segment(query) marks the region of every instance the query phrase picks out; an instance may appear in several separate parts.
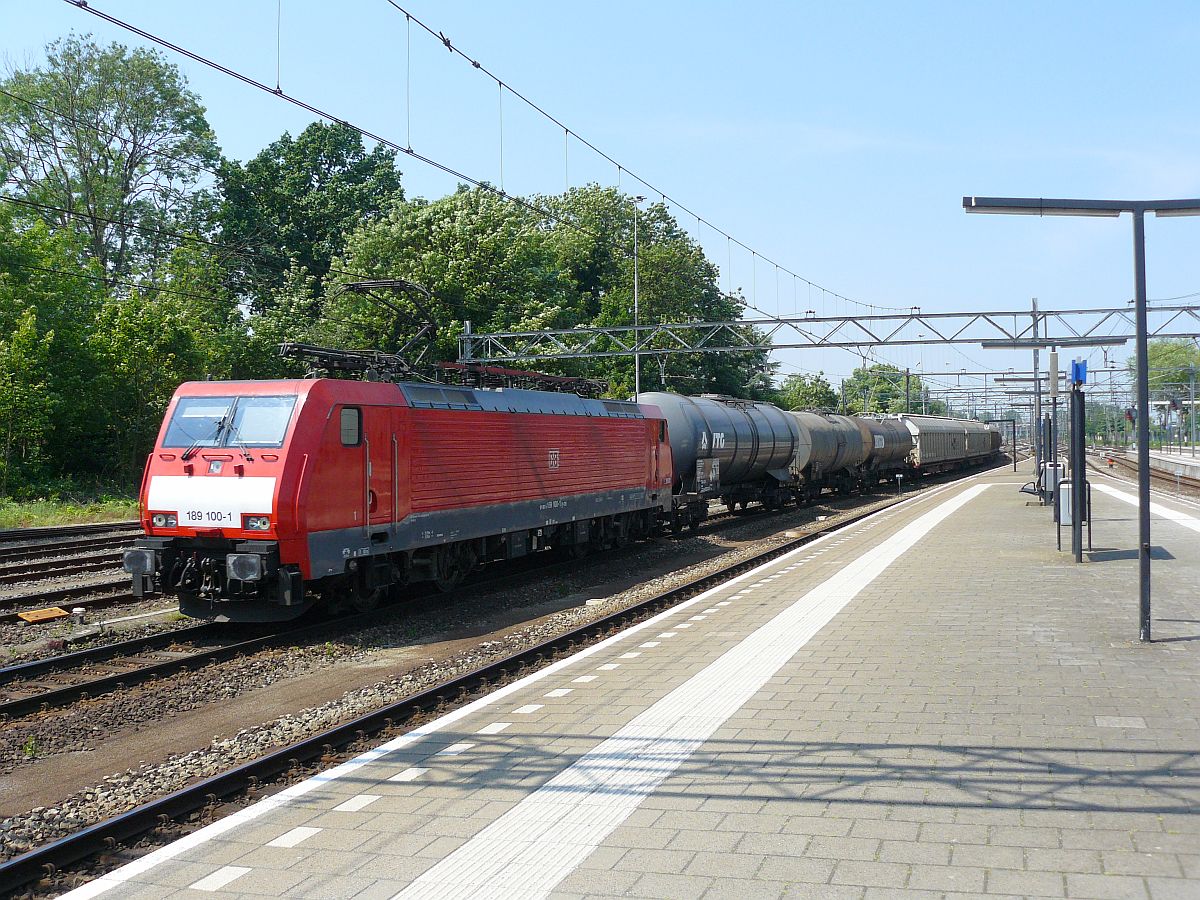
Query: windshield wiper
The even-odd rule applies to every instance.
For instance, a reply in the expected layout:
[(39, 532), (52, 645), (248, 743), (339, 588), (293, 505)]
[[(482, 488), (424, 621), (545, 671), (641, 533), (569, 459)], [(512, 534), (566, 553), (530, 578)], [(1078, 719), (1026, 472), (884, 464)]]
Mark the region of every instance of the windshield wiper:
[[(231, 417), (229, 412), (216, 422), (216, 428), (212, 440), (212, 446), (218, 446), (221, 435)], [(204, 438), (197, 438), (181, 455), (181, 460), (186, 461), (192, 457), (195, 453), (204, 443)]]

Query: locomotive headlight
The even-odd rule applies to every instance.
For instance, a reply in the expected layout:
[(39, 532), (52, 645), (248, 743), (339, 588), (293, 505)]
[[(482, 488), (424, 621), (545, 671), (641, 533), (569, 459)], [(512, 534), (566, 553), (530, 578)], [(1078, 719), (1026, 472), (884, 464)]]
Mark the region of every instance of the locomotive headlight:
[(270, 518), (267, 516), (252, 516), (244, 516), (244, 529), (255, 531), (266, 531), (270, 529)]
[(228, 578), (244, 581), (256, 581), (261, 579), (263, 575), (263, 560), (261, 556), (256, 554), (228, 554), (226, 558)]
[(173, 513), (154, 513), (151, 518), (152, 526), (160, 528), (172, 528), (177, 527), (177, 515)]
[(152, 574), (155, 570), (155, 555), (153, 550), (143, 549), (126, 550), (123, 556), (123, 567), (126, 572), (132, 575), (139, 576)]

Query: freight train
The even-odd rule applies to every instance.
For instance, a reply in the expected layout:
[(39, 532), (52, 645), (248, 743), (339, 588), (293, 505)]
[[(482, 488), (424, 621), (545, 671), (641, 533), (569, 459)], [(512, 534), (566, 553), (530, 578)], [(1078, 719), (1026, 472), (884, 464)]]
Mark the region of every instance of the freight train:
[(656, 534), (700, 525), (713, 498), (730, 507), (810, 502), (826, 489), (846, 493), (893, 477), (964, 467), (997, 454), (1000, 435), (975, 422), (920, 416), (865, 418), (783, 411), (771, 405), (720, 397), (649, 393), (630, 401), (590, 399), (558, 392), (327, 379), (183, 383), (175, 393), (146, 466), (140, 492), (144, 535), (123, 557), (136, 596), (174, 595), (186, 615), (226, 621), (278, 621), (298, 617), (314, 605), (371, 609), (398, 587), (421, 580), (451, 590), (478, 564), (549, 549), (574, 557)]

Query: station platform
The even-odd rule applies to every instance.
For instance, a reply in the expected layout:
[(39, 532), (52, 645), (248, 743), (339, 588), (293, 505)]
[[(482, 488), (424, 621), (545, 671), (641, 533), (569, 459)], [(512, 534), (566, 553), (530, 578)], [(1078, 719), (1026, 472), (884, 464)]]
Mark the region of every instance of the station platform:
[[(1171, 474), (1177, 472), (1186, 477), (1200, 477), (1200, 456), (1192, 456), (1190, 447), (1185, 447), (1182, 452), (1150, 451), (1150, 464), (1152, 468)], [(1136, 452), (1127, 452), (1125, 458), (1136, 461), (1137, 456)]]
[(1200, 895), (1200, 508), (1155, 496), (1154, 644), (1138, 643), (1136, 512), (1128, 486), (1100, 475), (1094, 479), (1094, 550), (1080, 566), (1057, 549), (1049, 511), (1018, 490), (1032, 476), (1029, 465), (976, 475), (866, 518), (333, 769), (196, 832), (67, 895), (137, 898), (272, 896), (335, 898), (634, 897), (818, 898), (1016, 896), (1165, 899)]

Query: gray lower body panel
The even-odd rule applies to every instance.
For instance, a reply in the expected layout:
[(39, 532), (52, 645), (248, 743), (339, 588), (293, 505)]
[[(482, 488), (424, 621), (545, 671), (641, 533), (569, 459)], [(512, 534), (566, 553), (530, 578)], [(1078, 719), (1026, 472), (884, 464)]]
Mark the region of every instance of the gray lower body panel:
[(631, 488), (625, 490), (412, 514), (399, 522), (310, 533), (308, 541), (312, 579), (343, 573), (349, 560), (534, 529), (629, 512), (662, 508), (662, 499), (655, 499), (646, 489)]

